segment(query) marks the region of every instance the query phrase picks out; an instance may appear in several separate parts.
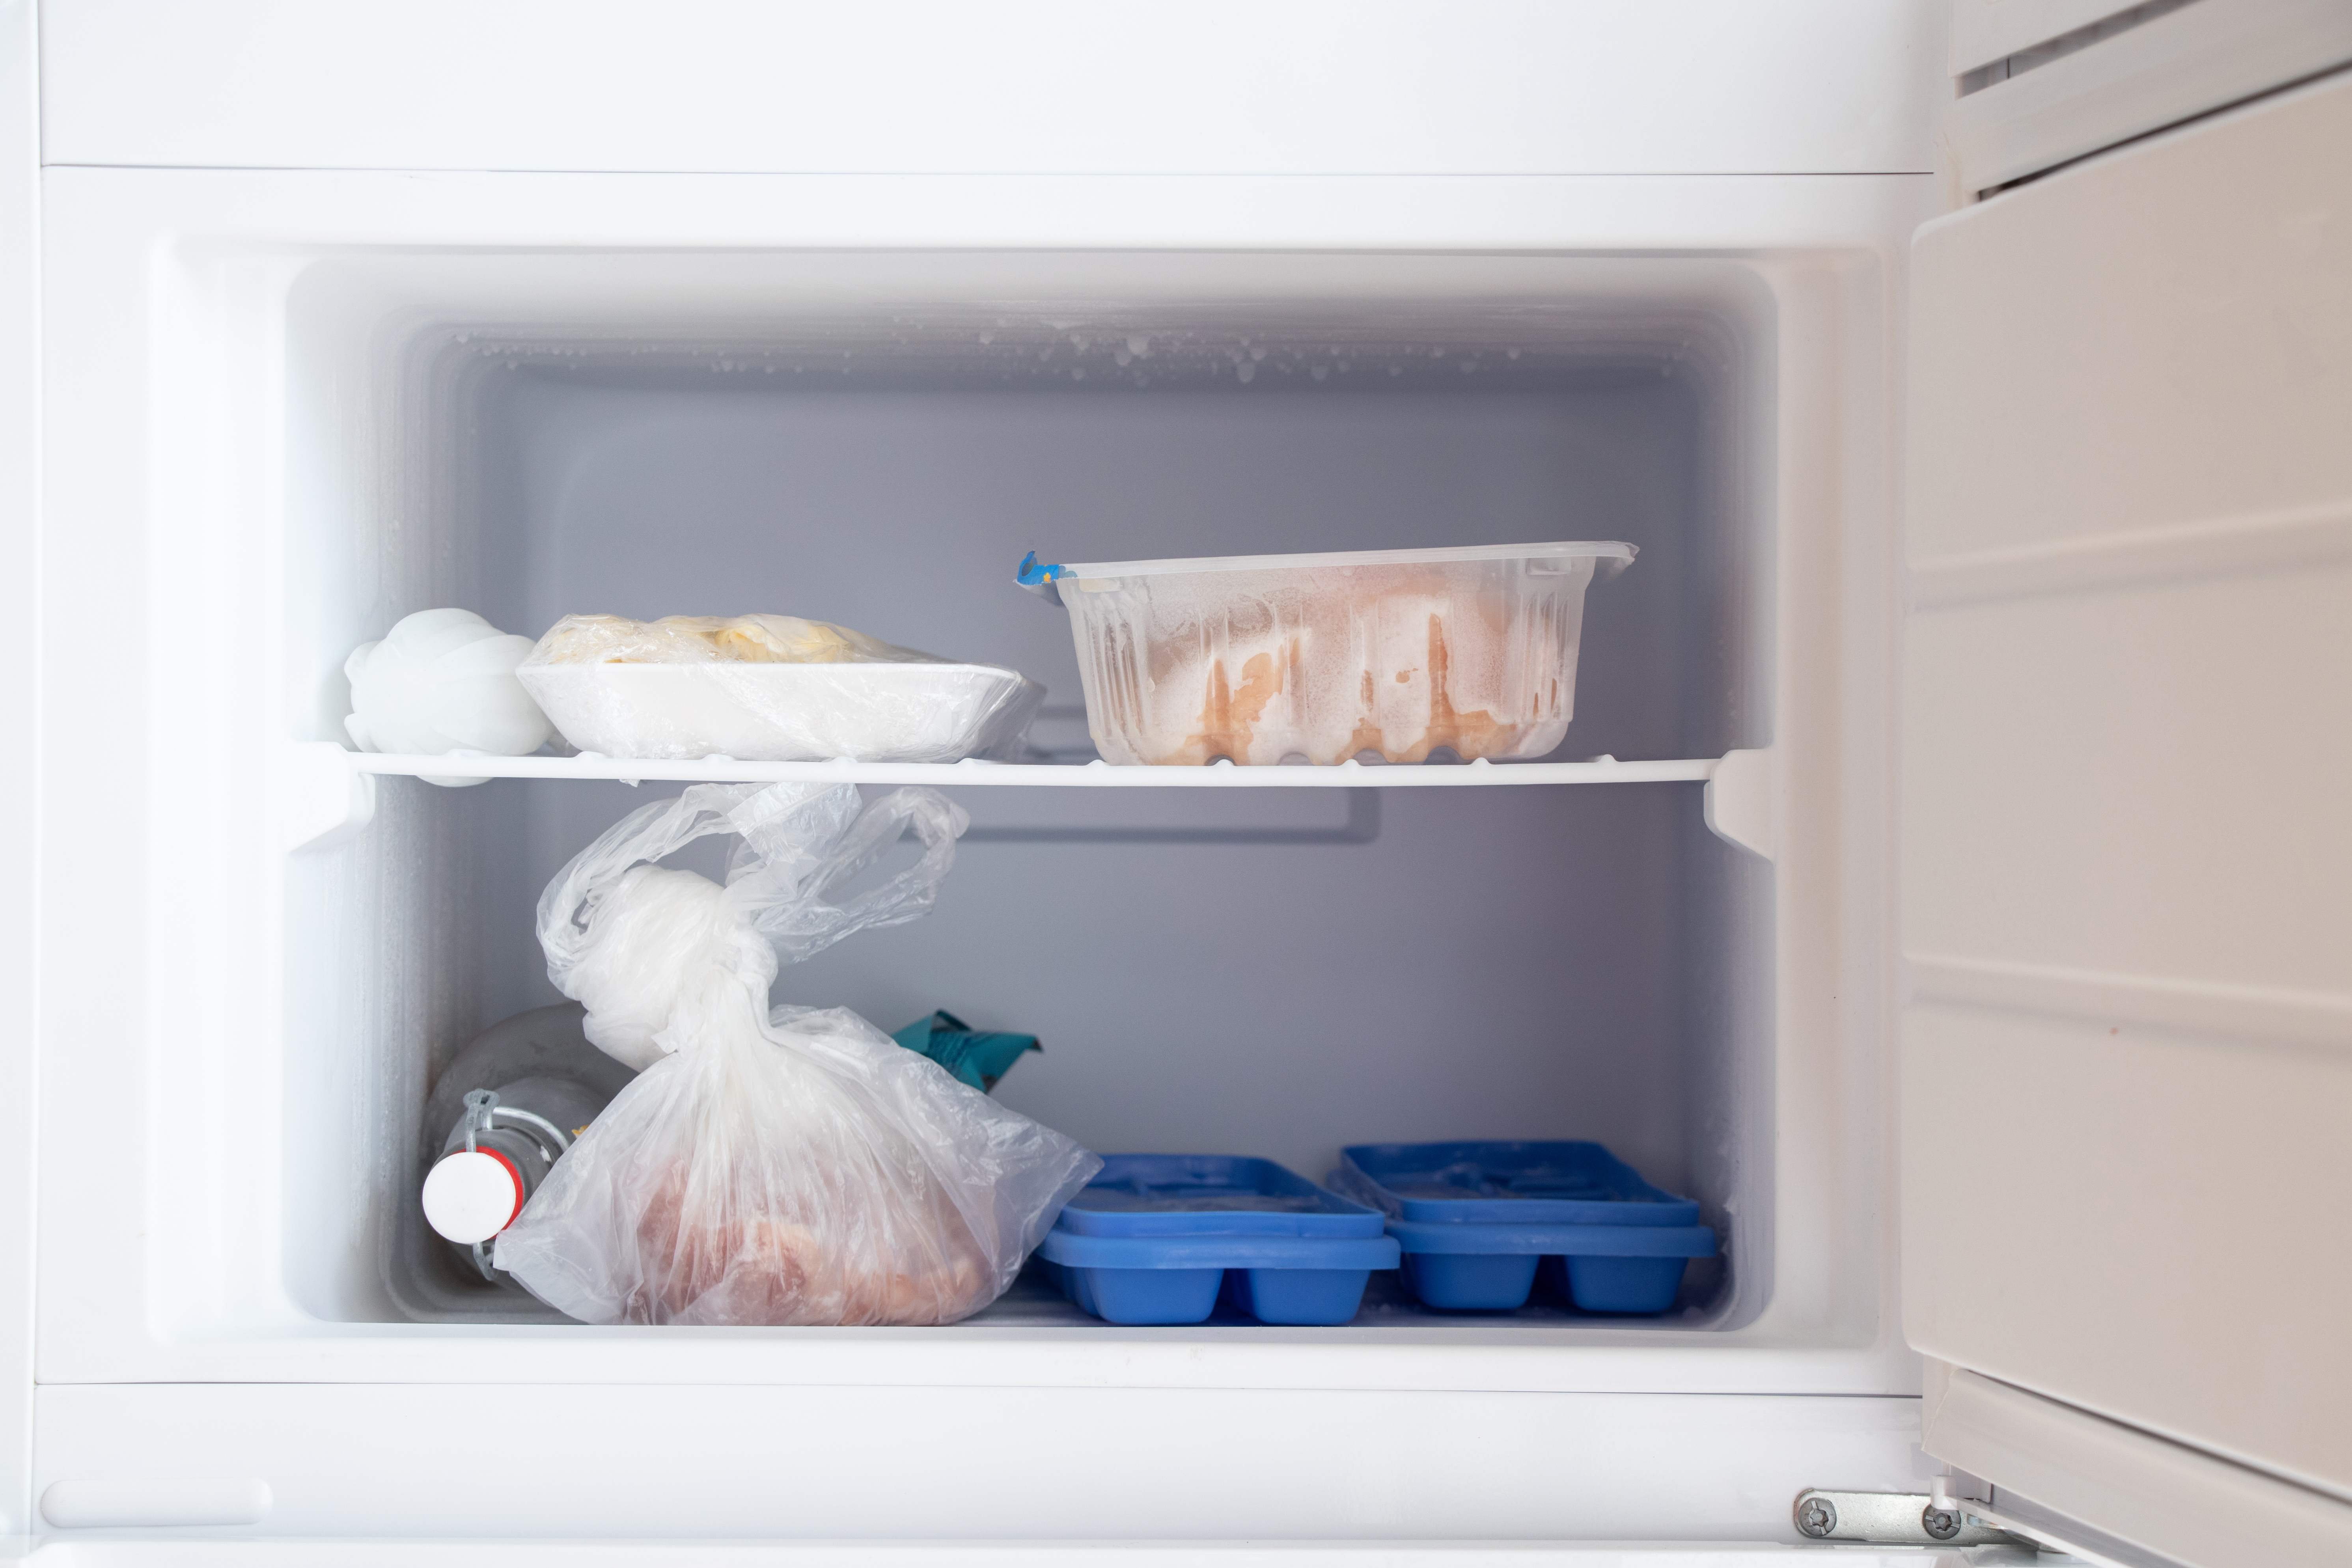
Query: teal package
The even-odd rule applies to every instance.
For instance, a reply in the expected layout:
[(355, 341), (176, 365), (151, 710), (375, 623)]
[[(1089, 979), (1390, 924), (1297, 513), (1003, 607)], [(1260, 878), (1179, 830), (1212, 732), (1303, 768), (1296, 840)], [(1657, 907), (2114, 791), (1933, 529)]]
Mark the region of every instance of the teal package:
[(900, 1046), (930, 1058), (968, 1086), (988, 1093), (1023, 1054), (1043, 1049), (1035, 1036), (974, 1030), (955, 1016), (942, 1010), (894, 1032), (892, 1037)]

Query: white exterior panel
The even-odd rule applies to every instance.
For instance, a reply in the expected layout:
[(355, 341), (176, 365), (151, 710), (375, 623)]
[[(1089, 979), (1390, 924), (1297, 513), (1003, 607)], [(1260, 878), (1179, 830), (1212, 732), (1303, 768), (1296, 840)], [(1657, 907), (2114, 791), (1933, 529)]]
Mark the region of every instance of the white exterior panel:
[(682, 0), (660, 7), (535, 0), (487, 7), (449, 0), (396, 6), (320, 5), (299, 0), (68, 0), (45, 7), (46, 159), (51, 163), (234, 167), (852, 174), (1849, 174), (1927, 171), (1944, 24), (1936, 0), (1810, 0), (1762, 8), (1728, 0), (1627, 5), (1610, 0), (1393, 0), (1098, 6), (1081, 0), (908, 1), (854, 5)]
[(260, 1537), (890, 1538), (1293, 1541), (1796, 1541), (1791, 1500), (1826, 1478), (1849, 1489), (1926, 1490), (1915, 1399), (1196, 1392), (1014, 1389), (557, 1388), (487, 1384), (459, 1387), (85, 1387), (43, 1391), (40, 1487), (116, 1479), (119, 1507), (142, 1504), (130, 1480), (148, 1477), (158, 1505), (268, 1497)]

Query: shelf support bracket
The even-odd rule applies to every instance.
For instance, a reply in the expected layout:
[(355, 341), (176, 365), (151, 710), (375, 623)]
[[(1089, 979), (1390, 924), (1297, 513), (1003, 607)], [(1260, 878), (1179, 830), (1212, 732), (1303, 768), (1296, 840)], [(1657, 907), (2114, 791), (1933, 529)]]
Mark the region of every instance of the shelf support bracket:
[(295, 742), (287, 748), (280, 801), (281, 844), (288, 852), (332, 847), (356, 837), (373, 822), (376, 810), (377, 787), (374, 775), (359, 770), (346, 748), (333, 742)]
[(1705, 823), (1717, 836), (1769, 861), (1775, 859), (1777, 847), (1778, 775), (1772, 749), (1734, 750), (1726, 753), (1705, 786), (1703, 810)]

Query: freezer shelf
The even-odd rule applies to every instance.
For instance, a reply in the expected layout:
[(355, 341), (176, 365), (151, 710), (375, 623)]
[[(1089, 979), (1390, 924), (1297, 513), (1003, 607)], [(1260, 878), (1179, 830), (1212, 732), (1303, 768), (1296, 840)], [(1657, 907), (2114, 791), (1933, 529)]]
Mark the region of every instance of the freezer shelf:
[(1704, 783), (1703, 819), (1716, 835), (1768, 860), (1774, 858), (1775, 776), (1769, 750), (1735, 750), (1722, 758), (1624, 762), (1609, 757), (1573, 763), (1365, 765), (1352, 760), (1334, 766), (1235, 766), (1227, 762), (1197, 768), (1082, 763), (1004, 763), (969, 760), (954, 763), (778, 763), (715, 758), (683, 761), (610, 758), (588, 752), (570, 757), (355, 752), (331, 742), (307, 742), (287, 746), (281, 802), (282, 844), (289, 849), (342, 842), (373, 821), (377, 776), (414, 776), (475, 781), (495, 778), (697, 782), (778, 782), (1118, 788), (1330, 788), (1452, 787)]
[(450, 777), (714, 782), (807, 782), (895, 784), (1117, 787), (1407, 787), (1704, 782), (1714, 778), (1722, 763), (1713, 758), (1623, 762), (1610, 757), (1570, 763), (1370, 765), (1350, 761), (1329, 766), (1284, 765), (1237, 767), (1226, 762), (1197, 768), (1086, 763), (1003, 763), (971, 759), (952, 763), (898, 763), (756, 762), (715, 757), (684, 761), (607, 757), (590, 752), (572, 756), (409, 755), (349, 752), (331, 742), (318, 742), (345, 758), (351, 770), (365, 774)]

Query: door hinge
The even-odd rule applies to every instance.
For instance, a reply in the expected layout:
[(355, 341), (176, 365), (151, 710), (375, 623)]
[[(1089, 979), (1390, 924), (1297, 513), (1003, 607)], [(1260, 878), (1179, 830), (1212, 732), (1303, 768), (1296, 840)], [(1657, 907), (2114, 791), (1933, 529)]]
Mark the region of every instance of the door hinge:
[(1857, 1492), (1809, 1489), (1797, 1497), (1792, 1513), (1798, 1531), (1807, 1539), (1890, 1545), (1933, 1545), (1960, 1547), (1999, 1544), (2038, 1550), (2036, 1542), (2001, 1529), (1966, 1510), (1966, 1500), (1948, 1500), (1957, 1506), (1944, 1507), (1929, 1494)]

